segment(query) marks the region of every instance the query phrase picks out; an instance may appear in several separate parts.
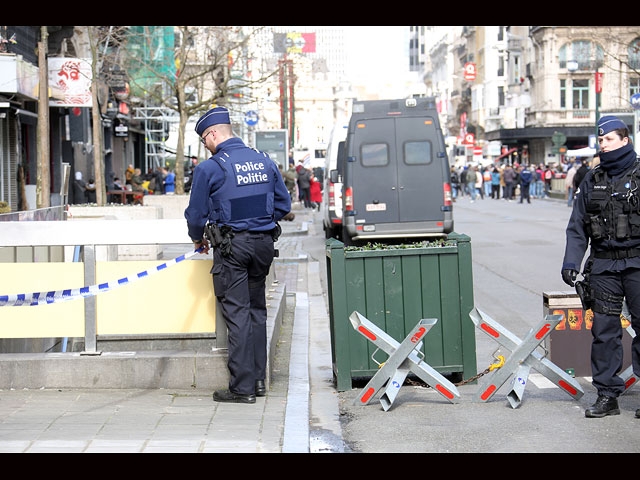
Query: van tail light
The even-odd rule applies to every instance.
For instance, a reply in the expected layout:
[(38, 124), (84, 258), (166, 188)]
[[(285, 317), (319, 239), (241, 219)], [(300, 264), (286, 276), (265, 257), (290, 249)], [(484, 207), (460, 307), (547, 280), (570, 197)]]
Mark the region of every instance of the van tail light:
[(345, 192), (345, 196), (344, 200), (345, 204), (345, 209), (349, 211), (353, 211), (353, 189), (350, 187), (348, 187)]
[(452, 206), (452, 195), (451, 186), (450, 184), (445, 182), (443, 185), (444, 195), (444, 206)]
[(333, 183), (329, 183), (328, 196), (328, 202), (330, 207), (335, 207), (335, 187)]

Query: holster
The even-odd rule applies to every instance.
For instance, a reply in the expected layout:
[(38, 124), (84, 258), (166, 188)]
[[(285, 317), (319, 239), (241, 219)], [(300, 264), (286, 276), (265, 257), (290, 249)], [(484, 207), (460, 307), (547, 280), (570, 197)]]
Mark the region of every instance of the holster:
[(219, 248), (221, 255), (227, 257), (231, 255), (231, 239), (234, 235), (232, 228), (226, 225), (218, 226), (217, 224), (207, 223), (204, 230), (204, 234), (214, 250)]
[(592, 309), (594, 305), (594, 301), (593, 292), (590, 285), (590, 274), (593, 261), (593, 257), (591, 253), (589, 257), (585, 263), (585, 267), (582, 274), (583, 274), (584, 280), (575, 282), (575, 286), (576, 292), (580, 298), (583, 308), (586, 311)]
[(593, 305), (593, 297), (591, 289), (589, 284), (585, 281), (576, 281), (575, 286), (576, 292), (580, 298), (582, 306), (585, 311), (592, 309)]

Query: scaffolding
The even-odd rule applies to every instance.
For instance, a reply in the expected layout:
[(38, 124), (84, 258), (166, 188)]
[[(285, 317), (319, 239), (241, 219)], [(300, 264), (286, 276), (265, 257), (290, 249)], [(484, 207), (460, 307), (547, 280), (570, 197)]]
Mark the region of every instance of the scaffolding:
[(178, 122), (178, 116), (176, 112), (170, 108), (159, 106), (150, 106), (145, 101), (145, 106), (134, 108), (134, 119), (144, 121), (145, 143), (145, 157), (144, 172), (164, 165), (164, 159), (167, 155), (165, 146), (170, 130), (170, 125)]

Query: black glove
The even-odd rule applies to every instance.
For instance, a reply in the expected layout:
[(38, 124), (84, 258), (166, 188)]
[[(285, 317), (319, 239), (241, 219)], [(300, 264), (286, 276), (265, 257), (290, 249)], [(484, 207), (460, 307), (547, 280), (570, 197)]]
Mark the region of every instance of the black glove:
[(562, 270), (562, 278), (564, 282), (568, 285), (572, 287), (574, 287), (574, 282), (576, 281), (578, 273), (576, 270), (570, 269), (566, 269)]

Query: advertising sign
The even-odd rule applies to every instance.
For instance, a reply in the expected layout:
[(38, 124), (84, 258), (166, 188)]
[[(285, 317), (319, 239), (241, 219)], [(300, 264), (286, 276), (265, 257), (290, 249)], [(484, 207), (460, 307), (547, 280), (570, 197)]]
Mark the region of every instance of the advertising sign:
[(91, 83), (92, 77), (90, 59), (50, 57), (48, 59), (48, 72), (49, 84), (51, 91), (50, 106), (65, 107), (92, 107), (91, 88)]
[(277, 53), (316, 53), (316, 33), (302, 33), (290, 32), (288, 33), (274, 33), (274, 51)]

